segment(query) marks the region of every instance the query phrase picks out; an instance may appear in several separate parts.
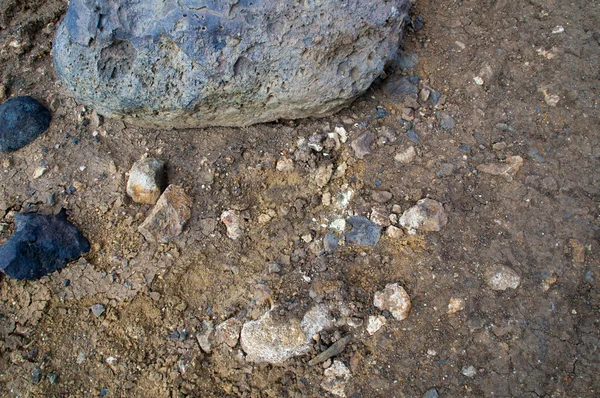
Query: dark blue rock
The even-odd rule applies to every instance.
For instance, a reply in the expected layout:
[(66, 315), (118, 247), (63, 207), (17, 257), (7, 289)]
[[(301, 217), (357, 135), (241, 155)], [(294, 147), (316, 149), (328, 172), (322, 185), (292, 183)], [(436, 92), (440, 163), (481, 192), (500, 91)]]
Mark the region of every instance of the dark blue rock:
[(339, 242), (338, 244), (339, 239), (337, 235), (331, 233), (327, 233), (324, 238), (323, 242), (325, 251), (329, 252), (333, 252), (334, 251), (338, 248), (339, 244)]
[(453, 129), (455, 125), (454, 119), (446, 112), (437, 112), (436, 116), (442, 129), (448, 131)]
[(405, 76), (399, 78), (397, 77), (391, 77), (387, 79), (382, 88), (384, 93), (393, 100), (398, 102), (402, 102), (406, 100), (410, 94), (417, 94), (418, 90), (416, 86), (412, 83), (409, 77)]
[(434, 106), (436, 106), (438, 103), (441, 96), (441, 95), (438, 91), (434, 90), (431, 90), (430, 95), (427, 101), (430, 104)]
[(421, 143), (421, 141), (417, 133), (413, 130), (408, 130), (407, 133), (408, 139), (418, 145), (422, 144)]
[(38, 136), (47, 130), (51, 119), (51, 114), (45, 107), (36, 100), (28, 96), (11, 98), (0, 106), (0, 153), (15, 151), (27, 145), (31, 142)]
[(67, 213), (63, 210), (57, 216), (50, 216), (34, 214), (15, 214), (16, 231), (0, 249), (0, 268), (4, 273), (12, 278), (34, 280), (65, 267), (68, 262), (78, 258), (91, 249), (88, 241), (73, 224), (67, 221)]
[(359, 216), (349, 217), (348, 221), (352, 227), (352, 229), (344, 234), (345, 240), (349, 245), (369, 246), (373, 246), (377, 244), (381, 235), (381, 227), (375, 224), (365, 217)]

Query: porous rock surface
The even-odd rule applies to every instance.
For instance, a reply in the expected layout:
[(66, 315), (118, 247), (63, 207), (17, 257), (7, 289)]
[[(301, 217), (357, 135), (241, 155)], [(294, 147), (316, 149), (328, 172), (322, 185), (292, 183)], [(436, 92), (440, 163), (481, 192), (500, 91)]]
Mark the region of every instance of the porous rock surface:
[(53, 45), (54, 64), (58, 74), (78, 100), (94, 108), (98, 113), (148, 127), (169, 127), (244, 126), (267, 121), (329, 115), (339, 110), (365, 91), (396, 54), (410, 0), (349, 0), (341, 2), (275, 0), (179, 0), (114, 1), (102, 0), (71, 0), (66, 16), (59, 27)]

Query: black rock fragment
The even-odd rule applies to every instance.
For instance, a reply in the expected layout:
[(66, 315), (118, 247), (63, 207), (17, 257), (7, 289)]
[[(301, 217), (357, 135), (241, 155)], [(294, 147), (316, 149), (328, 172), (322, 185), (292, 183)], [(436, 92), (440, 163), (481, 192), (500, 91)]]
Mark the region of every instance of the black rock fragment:
[(0, 268), (7, 275), (16, 279), (26, 279), (31, 280), (38, 279), (50, 273), (64, 268), (68, 262), (78, 258), (90, 250), (89, 242), (74, 225), (67, 221), (67, 214), (63, 209), (57, 216), (51, 216), (32, 214), (15, 214), (16, 231), (0, 249)]
[(0, 106), (0, 153), (15, 151), (29, 144), (38, 136), (48, 129), (51, 118), (51, 114), (43, 105), (33, 98), (27, 96), (11, 98)]

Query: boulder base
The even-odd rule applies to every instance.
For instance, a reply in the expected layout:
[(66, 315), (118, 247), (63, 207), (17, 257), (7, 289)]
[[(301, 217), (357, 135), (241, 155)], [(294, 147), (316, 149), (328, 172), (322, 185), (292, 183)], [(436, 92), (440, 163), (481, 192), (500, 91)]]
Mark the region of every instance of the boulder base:
[(241, 0), (210, 1), (206, 0), (147, 0), (141, 1), (71, 0), (66, 16), (58, 28), (53, 47), (54, 62), (57, 73), (79, 101), (94, 108), (100, 114), (148, 127), (194, 128), (212, 126), (244, 126), (267, 121), (329, 115), (348, 105), (368, 88), (396, 53), (410, 0), (373, 1), (351, 0), (340, 2), (309, 1)]

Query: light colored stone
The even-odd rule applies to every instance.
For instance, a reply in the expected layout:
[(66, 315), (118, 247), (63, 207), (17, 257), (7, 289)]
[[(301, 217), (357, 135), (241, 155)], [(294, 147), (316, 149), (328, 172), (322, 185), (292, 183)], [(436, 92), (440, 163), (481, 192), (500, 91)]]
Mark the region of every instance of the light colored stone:
[(42, 166), (37, 168), (36, 168), (33, 174), (33, 178), (36, 179), (38, 179), (43, 176), (48, 169), (48, 167)]
[(175, 185), (170, 185), (165, 190), (156, 203), (150, 214), (138, 229), (147, 240), (153, 242), (168, 242), (177, 236), (181, 234), (185, 225), (191, 216), (192, 199), (187, 195), (182, 187)]
[(129, 177), (127, 183), (127, 193), (135, 203), (148, 204), (152, 205), (156, 203), (161, 194), (161, 190), (164, 185), (164, 163), (163, 163), (146, 155), (134, 163), (129, 173)]
[(212, 349), (213, 341), (213, 337), (214, 329), (212, 321), (208, 320), (202, 322), (202, 331), (196, 334), (196, 338), (201, 349), (206, 353), (210, 353)]
[(227, 210), (222, 213), (220, 217), (221, 222), (226, 226), (227, 235), (230, 239), (235, 240), (239, 239), (243, 234), (243, 221), (239, 211), (233, 210)]
[(240, 338), (241, 347), (246, 354), (246, 360), (250, 362), (265, 362), (275, 364), (281, 364), (291, 357), (304, 354), (309, 351), (310, 347), (309, 343), (310, 337), (306, 333), (299, 320), (295, 319), (280, 320), (275, 313), (279, 307), (274, 307), (256, 320), (247, 322), (243, 325)]
[(330, 181), (333, 174), (333, 165), (331, 164), (328, 165), (322, 164), (317, 169), (312, 175), (311, 181), (319, 188), (325, 187)]
[(476, 375), (477, 373), (477, 372), (474, 366), (470, 365), (470, 366), (462, 368), (461, 373), (465, 376), (470, 378)]
[(416, 156), (416, 152), (414, 147), (413, 146), (409, 146), (408, 148), (403, 151), (398, 153), (394, 156), (394, 160), (403, 164), (408, 164), (412, 163)]
[(301, 326), (305, 333), (308, 338), (312, 338), (315, 334), (323, 330), (331, 328), (334, 324), (334, 320), (331, 315), (328, 307), (324, 304), (316, 305), (306, 312), (301, 322)]
[(351, 374), (349, 370), (344, 363), (338, 360), (334, 360), (333, 365), (328, 368), (324, 371), (324, 378), (320, 386), (326, 391), (334, 395), (341, 397), (346, 397), (345, 389), (347, 382), (351, 379)]
[(410, 298), (404, 288), (395, 283), (386, 285), (383, 291), (376, 292), (374, 296), (374, 303), (375, 307), (388, 311), (398, 320), (402, 320), (407, 318), (411, 308), (411, 303)]
[(293, 159), (289, 158), (281, 157), (277, 162), (276, 166), (276, 170), (282, 172), (293, 172), (294, 170), (294, 164)]
[(485, 274), (485, 278), (486, 282), (491, 289), (503, 291), (507, 289), (516, 289), (520, 284), (520, 277), (515, 271), (508, 267), (499, 265), (490, 267), (486, 270)]
[(460, 311), (464, 310), (465, 306), (465, 301), (464, 299), (456, 298), (451, 298), (448, 305), (448, 309), (447, 313), (449, 314), (453, 314), (459, 311)]
[(440, 231), (441, 228), (447, 224), (448, 220), (447, 216), (441, 203), (431, 199), (426, 198), (418, 201), (416, 205), (405, 211), (398, 221), (400, 225), (409, 230), (409, 233), (414, 233), (414, 230), (431, 231)]
[(384, 227), (388, 226), (392, 223), (391, 222), (389, 218), (389, 213), (386, 209), (385, 207), (374, 207), (371, 212), (370, 216), (370, 220), (375, 224)]
[(374, 334), (378, 331), (385, 325), (386, 321), (385, 317), (384, 317), (380, 315), (378, 316), (370, 316), (368, 317), (367, 326), (366, 328), (369, 335), (373, 335)]
[(399, 239), (403, 237), (404, 236), (404, 232), (399, 228), (392, 225), (391, 225), (387, 227), (385, 232), (387, 237), (391, 238), (392, 239)]

